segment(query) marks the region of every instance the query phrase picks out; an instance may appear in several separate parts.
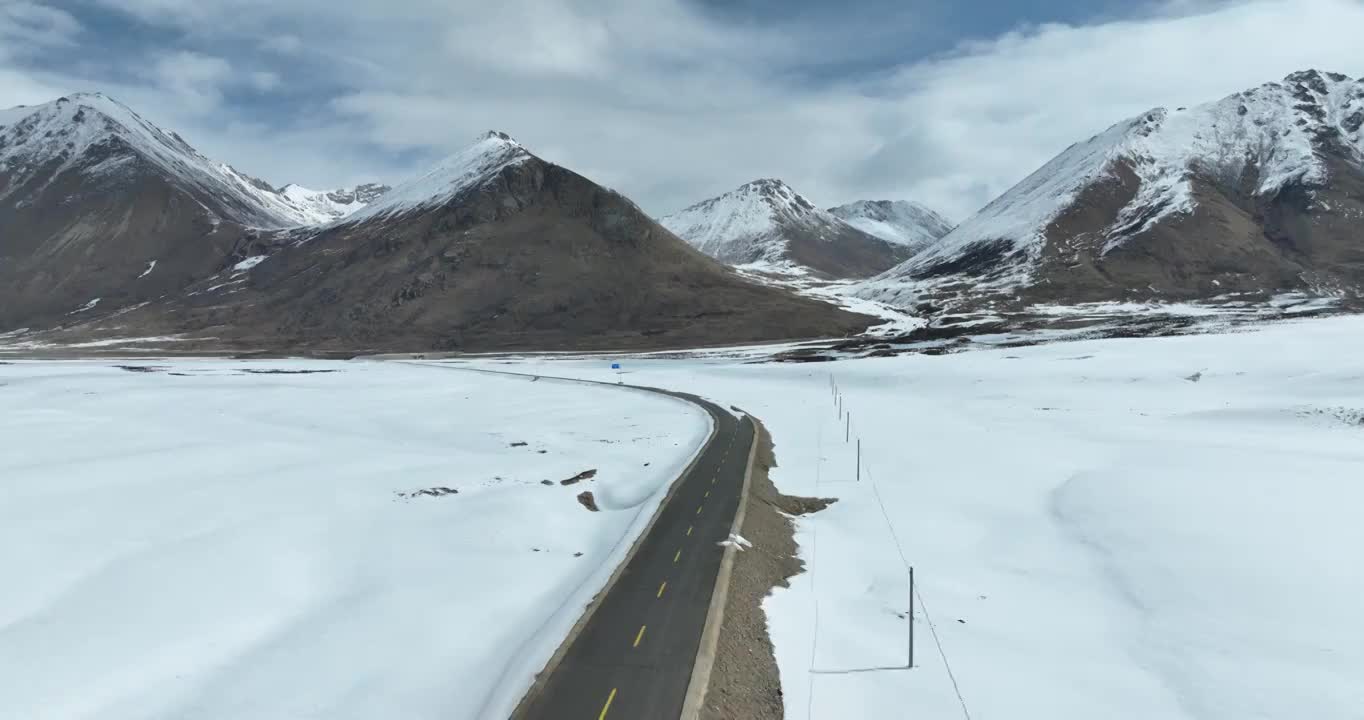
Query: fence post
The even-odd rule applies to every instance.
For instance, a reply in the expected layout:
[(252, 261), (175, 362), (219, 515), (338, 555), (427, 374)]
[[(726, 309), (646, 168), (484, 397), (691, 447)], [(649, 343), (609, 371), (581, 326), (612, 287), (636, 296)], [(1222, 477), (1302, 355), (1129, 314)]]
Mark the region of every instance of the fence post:
[(914, 666), (914, 594), (914, 569), (910, 566), (909, 573), (909, 614), (908, 618), (910, 623), (909, 632), (908, 665), (911, 670)]
[(850, 412), (846, 413), (845, 430), (845, 443), (849, 441), (850, 437)]
[(861, 448), (861, 442), (860, 437), (857, 443), (856, 477), (856, 481), (860, 483), (860, 470)]

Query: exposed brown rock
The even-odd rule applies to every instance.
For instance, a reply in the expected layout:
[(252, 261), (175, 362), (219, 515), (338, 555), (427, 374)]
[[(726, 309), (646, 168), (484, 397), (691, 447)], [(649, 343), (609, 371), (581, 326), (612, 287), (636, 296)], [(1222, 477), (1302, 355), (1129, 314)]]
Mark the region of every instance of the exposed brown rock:
[(588, 510), (594, 512), (598, 512), (599, 509), (595, 501), (594, 494), (590, 491), (584, 491), (577, 496), (577, 501)]
[(597, 469), (591, 469), (579, 473), (572, 477), (560, 481), (560, 484), (564, 486), (575, 484), (581, 481), (594, 478), (597, 473)]

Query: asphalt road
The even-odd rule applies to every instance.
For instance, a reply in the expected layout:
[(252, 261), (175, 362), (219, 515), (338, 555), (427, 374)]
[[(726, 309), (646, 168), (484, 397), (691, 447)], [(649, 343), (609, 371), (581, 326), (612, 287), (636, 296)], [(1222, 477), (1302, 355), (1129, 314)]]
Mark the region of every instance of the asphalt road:
[(739, 420), (718, 406), (691, 396), (670, 393), (704, 407), (715, 420), (717, 431), (673, 495), (614, 585), (553, 672), (513, 714), (514, 720), (671, 720), (680, 716), (700, 642), (724, 549), (717, 544), (728, 538), (738, 506), (754, 433), (750, 419)]

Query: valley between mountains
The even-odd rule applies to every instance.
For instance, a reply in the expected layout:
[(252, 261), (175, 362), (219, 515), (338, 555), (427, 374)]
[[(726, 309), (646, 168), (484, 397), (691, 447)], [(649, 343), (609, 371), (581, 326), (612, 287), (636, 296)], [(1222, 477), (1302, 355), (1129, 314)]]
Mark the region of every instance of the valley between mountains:
[(272, 718), (844, 720), (848, 718), (1355, 719), (1364, 702), (1360, 571), (1364, 305), (1364, 79), (1309, 68), (1203, 103), (1107, 119), (971, 215), (950, 218), (911, 198), (819, 198), (772, 176), (732, 180), (659, 214), (502, 131), (486, 131), (413, 178), (322, 189), (268, 182), (215, 158), (107, 94), (81, 93), (0, 111), (0, 572), (8, 581), (0, 607), (0, 718), (127, 720)]

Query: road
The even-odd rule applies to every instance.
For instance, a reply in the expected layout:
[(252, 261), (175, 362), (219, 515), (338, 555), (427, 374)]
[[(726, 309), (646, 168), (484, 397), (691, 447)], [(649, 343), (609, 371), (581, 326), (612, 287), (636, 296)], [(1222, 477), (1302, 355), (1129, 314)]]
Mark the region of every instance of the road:
[(738, 507), (755, 429), (748, 417), (741, 420), (712, 403), (687, 395), (666, 392), (704, 407), (716, 422), (716, 432), (679, 485), (615, 583), (548, 678), (534, 689), (514, 715), (512, 720), (671, 720), (680, 716), (724, 551), (718, 544), (729, 536)]

